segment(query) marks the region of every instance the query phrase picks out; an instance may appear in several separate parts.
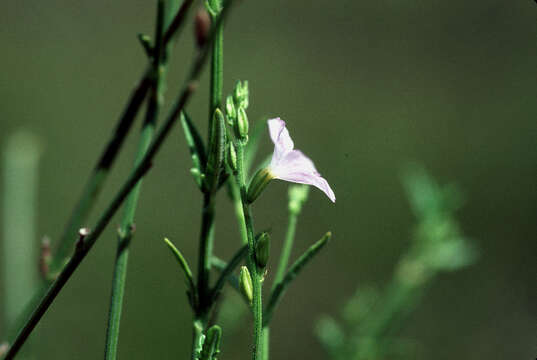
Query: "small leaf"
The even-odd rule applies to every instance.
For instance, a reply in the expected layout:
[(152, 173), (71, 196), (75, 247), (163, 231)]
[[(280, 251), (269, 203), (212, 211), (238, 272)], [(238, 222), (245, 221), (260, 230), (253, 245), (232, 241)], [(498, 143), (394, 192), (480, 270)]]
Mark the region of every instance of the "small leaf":
[(176, 248), (170, 240), (166, 238), (164, 238), (165, 243), (168, 247), (178, 262), (182, 269), (184, 273), (188, 288), (187, 292), (189, 295), (189, 299), (193, 307), (196, 303), (196, 288), (193, 279), (192, 272), (187, 262), (180, 251)]
[(205, 165), (207, 160), (206, 153), (202, 138), (194, 125), (187, 114), (183, 111), (180, 115), (180, 119), (184, 132), (186, 141), (190, 151), (194, 168), (198, 170), (201, 175), (205, 172)]

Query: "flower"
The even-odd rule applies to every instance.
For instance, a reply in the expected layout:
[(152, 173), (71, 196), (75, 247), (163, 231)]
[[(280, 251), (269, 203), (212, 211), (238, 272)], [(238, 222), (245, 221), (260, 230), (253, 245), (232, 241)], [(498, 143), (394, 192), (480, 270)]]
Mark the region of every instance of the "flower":
[(325, 193), (332, 202), (335, 202), (335, 195), (328, 183), (320, 174), (316, 169), (311, 159), (310, 159), (300, 151), (294, 149), (294, 143), (289, 134), (284, 121), (278, 118), (268, 120), (268, 124), (270, 136), (275, 146), (271, 162), (267, 170), (271, 177), (282, 180), (297, 183), (312, 185), (318, 188)]

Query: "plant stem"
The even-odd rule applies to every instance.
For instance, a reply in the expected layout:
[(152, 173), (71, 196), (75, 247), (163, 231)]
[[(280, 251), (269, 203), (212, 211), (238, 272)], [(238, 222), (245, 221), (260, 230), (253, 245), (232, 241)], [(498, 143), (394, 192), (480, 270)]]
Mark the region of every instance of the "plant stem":
[[(107, 179), (111, 168), (143, 102), (151, 86), (151, 80), (152, 68), (148, 67), (135, 87), (129, 100), (121, 116), (118, 121), (116, 128), (105, 149), (101, 155), (84, 188), (81, 196), (73, 210), (63, 233), (58, 242), (51, 264), (51, 273), (59, 272), (65, 263), (72, 250), (73, 242), (77, 235), (78, 230), (83, 226), (89, 213), (93, 207), (103, 186)], [(168, 27), (162, 41), (166, 46), (174, 36), (179, 31), (194, 0), (185, 0)]]
[(263, 327), (262, 334), (263, 338), (261, 354), (261, 360), (269, 360), (269, 351), (270, 331), (268, 325), (267, 327)]
[(250, 206), (247, 201), (247, 192), (244, 168), (244, 143), (240, 140), (236, 142), (237, 162), (237, 171), (236, 178), (240, 191), (244, 221), (245, 226), (248, 238), (248, 251), (247, 264), (252, 279), (253, 293), (252, 308), (254, 319), (254, 342), (252, 359), (257, 360), (261, 358), (261, 349), (263, 348), (262, 325), (263, 310), (262, 305), (262, 279), (263, 275), (257, 266), (255, 259), (255, 242), (253, 222)]
[(294, 241), (297, 223), (298, 218), (298, 214), (290, 211), (289, 216), (289, 221), (287, 230), (280, 258), (275, 277), (273, 283), (272, 289), (273, 291), (277, 284), (281, 282), (285, 274), (289, 260), (291, 254)]
[[(273, 291), (279, 283), (283, 280), (287, 266), (289, 261), (293, 246), (295, 236), (298, 217), (299, 212), (291, 211), (289, 213), (289, 221), (283, 247), (273, 283), (272, 290)], [(262, 360), (269, 360), (269, 342), (270, 334), (269, 327), (266, 321), (263, 327), (263, 347), (262, 352), (263, 356)]]
[[(18, 318), (24, 311), (35, 290), (40, 284), (36, 270), (35, 262), (38, 257), (38, 250), (36, 234), (36, 221), (38, 178), (38, 169), (41, 147), (38, 140), (33, 134), (22, 131), (18, 131), (9, 136), (3, 151), (2, 167), (3, 176), (2, 231), (3, 239), (2, 248), (4, 289), (2, 293), (4, 321), (6, 332), (16, 324)], [(29, 359), (35, 357), (29, 348), (23, 359)], [(43, 268), (47, 266), (43, 252), (41, 256)]]
[(306, 265), (311, 261), (328, 242), (332, 236), (331, 232), (327, 232), (322, 238), (315, 243), (294, 262), (282, 280), (278, 282), (271, 293), (269, 300), (264, 312), (263, 326), (268, 326), (272, 317), (273, 312), (289, 285)]
[[(142, 181), (140, 180), (129, 195), (126, 201), (124, 212), (118, 236), (118, 244), (114, 270), (105, 348), (105, 359), (116, 359), (121, 317), (128, 264), (129, 244), (133, 234), (134, 218), (141, 189)], [(162, 46), (165, 19), (167, 11), (164, 0), (158, 0), (155, 36), (155, 43), (152, 62), (153, 70), (151, 89), (144, 124), (142, 129), (136, 157), (134, 167), (138, 165), (145, 155), (151, 142), (154, 133), (159, 112), (162, 106), (165, 90), (163, 85), (167, 62), (167, 53)]]
[[(169, 134), (184, 107), (196, 89), (197, 81), (206, 62), (208, 54), (208, 48), (212, 43), (214, 36), (214, 30), (206, 43), (200, 50), (195, 60), (189, 75), (176, 102), (172, 108), (165, 122), (160, 129), (144, 157), (136, 168), (130, 175), (98, 221), (94, 229), (86, 238), (83, 244), (74, 254), (66, 264), (56, 279), (50, 286), (29, 318), (17, 335), (4, 360), (12, 359), (17, 353), (55, 298), (90, 250), (115, 213), (133, 188), (149, 169), (153, 159)], [(228, 0), (217, 22), (218, 23), (224, 20), (233, 4), (233, 0)]]
[[(200, 237), (198, 269), (198, 297), (200, 302), (196, 317), (206, 318), (208, 312), (211, 305), (211, 297), (209, 285), (214, 236), (215, 202), (216, 186), (204, 192)], [(216, 110), (220, 105), (223, 91), (223, 24), (221, 21), (214, 29), (214, 40), (211, 47), (211, 72), (209, 110), (209, 149), (211, 149), (211, 142), (213, 138), (211, 134), (213, 127), (213, 117)], [(218, 13), (213, 16), (213, 23), (218, 17)], [(218, 172), (221, 169), (214, 169)]]
[(236, 183), (229, 181), (229, 190), (230, 190), (234, 208), (236, 216), (238, 221), (239, 229), (241, 240), (243, 244), (248, 244), (248, 237), (247, 232), (245, 226), (244, 214), (242, 210), (242, 203), (240, 195), (240, 190)]

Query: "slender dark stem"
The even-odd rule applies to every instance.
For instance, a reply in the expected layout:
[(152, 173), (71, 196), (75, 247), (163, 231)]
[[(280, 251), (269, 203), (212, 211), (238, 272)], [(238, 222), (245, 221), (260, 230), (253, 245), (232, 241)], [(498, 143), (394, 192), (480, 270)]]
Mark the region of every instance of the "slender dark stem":
[[(82, 227), (95, 203), (100, 192), (108, 176), (109, 172), (130, 129), (152, 83), (151, 79), (152, 69), (148, 67), (134, 89), (130, 98), (119, 120), (115, 130), (99, 159), (89, 179), (84, 188), (81, 196), (74, 208), (63, 233), (58, 242), (51, 264), (51, 273), (59, 272), (65, 263), (72, 249), (73, 241), (76, 237), (78, 229)], [(167, 29), (162, 41), (164, 45), (168, 44), (179, 31), (194, 0), (185, 0), (171, 22)]]
[(134, 90), (114, 132), (83, 190), (82, 194), (71, 215), (54, 253), (50, 268), (52, 273), (59, 271), (66, 261), (72, 250), (73, 242), (80, 227), (82, 227), (98, 196), (108, 176), (111, 167), (132, 125), (150, 86), (150, 81), (145, 75), (139, 82)]
[[(57, 295), (85, 257), (122, 203), (138, 182), (150, 168), (153, 159), (162, 145), (186, 104), (196, 89), (196, 84), (207, 59), (209, 46), (211, 46), (215, 34), (213, 30), (207, 42), (200, 50), (195, 60), (191, 71), (180, 94), (162, 127), (160, 129), (144, 157), (136, 168), (127, 179), (108, 207), (102, 215), (91, 233), (67, 263), (50, 287), (17, 335), (4, 359), (13, 359)], [(217, 24), (224, 20), (229, 13), (233, 0), (228, 0), (225, 7), (218, 19)]]

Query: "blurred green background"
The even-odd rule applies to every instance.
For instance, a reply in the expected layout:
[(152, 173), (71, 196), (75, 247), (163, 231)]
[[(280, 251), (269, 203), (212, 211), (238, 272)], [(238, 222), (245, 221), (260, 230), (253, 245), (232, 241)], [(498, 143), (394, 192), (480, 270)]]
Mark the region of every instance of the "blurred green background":
[[(294, 257), (329, 229), (334, 233), (333, 241), (293, 285), (273, 320), (272, 358), (324, 359), (324, 354), (313, 334), (313, 325), (321, 313), (335, 314), (359, 284), (387, 282), (400, 253), (408, 246), (414, 221), (401, 184), (399, 171), (408, 160), (420, 161), (440, 183), (457, 182), (466, 195), (466, 206), (458, 213), (462, 229), (480, 247), (480, 263), (459, 272), (440, 275), (402, 332), (425, 345), (424, 359), (530, 359), (537, 353), (536, 229), (537, 199), (537, 102), (535, 96), (537, 73), (537, 5), (532, 1), (385, 1), (294, 1), (242, 1), (229, 21), (225, 36), (225, 91), (229, 93), (237, 79), (248, 79), (251, 93), (250, 119), (276, 115), (286, 120), (297, 147), (312, 157), (335, 191), (338, 200), (334, 207), (318, 190), (313, 190), (299, 222)], [(38, 234), (58, 238), (70, 211), (128, 96), (146, 61), (135, 35), (139, 32), (153, 33), (154, 1), (3, 1), (0, 13), (0, 143), (11, 133), (22, 128), (37, 134), (44, 146), (39, 178)], [(132, 245), (119, 351), (121, 359), (187, 359), (191, 334), (191, 321), (181, 272), (161, 240), (166, 235), (175, 242), (195, 265), (201, 199), (189, 174), (190, 161), (181, 131), (177, 128), (159, 155), (143, 189), (137, 219), (137, 233)], [(102, 357), (115, 246), (115, 219), (41, 322), (33, 337), (39, 359), (93, 359)], [(273, 228), (273, 255), (278, 250), (286, 228), (286, 183), (272, 183), (254, 208), (257, 228)], [(216, 252), (226, 259), (239, 242), (232, 209), (222, 192), (218, 208)], [(190, 62), (193, 44), (190, 26), (173, 50), (167, 104), (172, 102)], [(131, 168), (137, 134), (130, 136), (89, 224), (90, 226)], [(224, 334), (222, 359), (249, 359), (250, 324)], [(206, 129), (207, 75), (189, 108), (195, 122)], [(273, 151), (266, 136), (260, 153), (263, 157)]]

